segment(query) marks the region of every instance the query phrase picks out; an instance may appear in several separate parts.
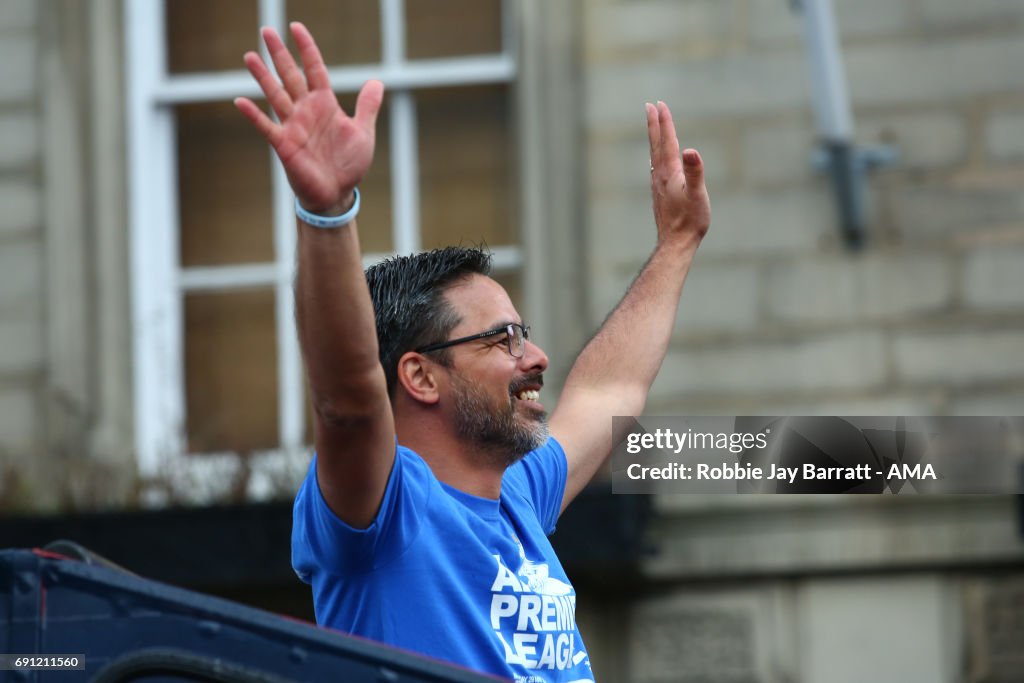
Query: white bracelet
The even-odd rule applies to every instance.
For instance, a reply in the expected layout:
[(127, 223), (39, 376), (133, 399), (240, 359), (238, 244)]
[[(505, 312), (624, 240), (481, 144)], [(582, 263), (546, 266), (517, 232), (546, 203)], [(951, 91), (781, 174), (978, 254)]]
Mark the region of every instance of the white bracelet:
[(316, 228), (327, 229), (339, 228), (348, 224), (357, 216), (360, 208), (360, 194), (357, 187), (353, 189), (354, 198), (354, 202), (351, 208), (343, 214), (338, 216), (324, 216), (312, 213), (302, 207), (297, 197), (295, 200), (295, 211), (298, 218), (309, 225)]

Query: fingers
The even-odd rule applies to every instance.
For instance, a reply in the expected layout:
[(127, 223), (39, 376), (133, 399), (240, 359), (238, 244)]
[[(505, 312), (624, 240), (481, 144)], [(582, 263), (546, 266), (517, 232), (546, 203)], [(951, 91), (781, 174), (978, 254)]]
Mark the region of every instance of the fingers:
[[(703, 183), (703, 162), (698, 152), (693, 149), (687, 149), (680, 155), (679, 143), (670, 109), (663, 101), (658, 101), (656, 105), (645, 103), (651, 156), (652, 172), (660, 167), (662, 163), (676, 164), (681, 157), (683, 174), (687, 186), (700, 187)], [(673, 170), (670, 165), (669, 174)]]
[(292, 108), (292, 100), (288, 93), (283, 89), (278, 81), (266, 66), (260, 56), (253, 52), (249, 52), (244, 55), (243, 59), (248, 69), (261, 88), (268, 101), (280, 120), (284, 120), (290, 115)]
[(680, 151), (679, 144), (670, 110), (665, 102), (659, 101), (657, 106), (660, 134), (660, 143), (662, 159), (670, 164), (677, 163), (680, 157)]
[(280, 138), (280, 127), (276, 124), (257, 106), (249, 98), (239, 97), (234, 100), (235, 106), (253, 125), (264, 137), (270, 144), (276, 148)]
[(645, 108), (650, 149), (650, 159), (653, 172), (653, 167), (660, 164), (661, 155), (660, 144), (660, 131), (657, 108), (651, 103), (645, 103)]
[(686, 180), (686, 184), (688, 188), (700, 188), (704, 182), (704, 169), (702, 159), (696, 149), (685, 149), (682, 155), (684, 176)]
[(305, 95), (307, 91), (306, 80), (289, 51), (275, 30), (269, 27), (265, 27), (260, 31), (281, 82), (293, 101)]
[(330, 89), (329, 75), (323, 59), (314, 39), (305, 26), (299, 22), (291, 22), (290, 28), (296, 43), (310, 89)]
[(383, 100), (384, 86), (379, 80), (369, 80), (363, 87), (358, 95), (354, 115), (356, 122), (365, 129), (372, 131), (375, 125), (376, 119)]

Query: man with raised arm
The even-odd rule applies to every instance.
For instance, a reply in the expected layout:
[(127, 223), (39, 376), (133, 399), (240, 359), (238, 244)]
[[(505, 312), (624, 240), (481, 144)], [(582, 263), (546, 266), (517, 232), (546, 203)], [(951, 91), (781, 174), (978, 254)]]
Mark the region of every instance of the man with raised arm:
[(548, 426), (540, 394), (548, 362), (502, 287), (489, 277), (489, 255), (477, 249), (453, 248), (391, 259), (362, 272), (357, 225), (358, 186), (373, 161), (375, 120), (384, 94), (380, 81), (364, 84), (351, 117), (339, 107), (317, 46), (304, 25), (290, 25), (305, 73), (272, 28), (261, 31), (278, 76), (253, 51), (244, 60), (277, 117), (277, 123), (246, 97), (235, 104), (276, 150), (297, 199), (299, 265), (295, 288), (298, 329), (315, 410), (315, 457), (295, 502), (291, 561), (300, 578), (312, 585), (317, 619), (321, 624), (521, 682), (592, 680), (589, 659), (575, 622), (575, 592), (547, 539), (559, 516), (607, 459), (612, 447), (611, 416), (640, 414), (669, 342), (685, 276), (711, 220), (701, 158), (695, 150), (680, 151), (668, 106), (646, 105), (657, 243), (651, 256), (623, 298), (575, 362)]

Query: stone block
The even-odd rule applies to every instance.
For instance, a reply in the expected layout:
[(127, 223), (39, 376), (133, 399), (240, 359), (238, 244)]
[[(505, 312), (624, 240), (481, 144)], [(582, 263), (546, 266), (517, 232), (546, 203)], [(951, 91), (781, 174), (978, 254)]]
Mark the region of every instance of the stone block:
[(894, 230), (904, 238), (913, 241), (943, 241), (958, 235), (968, 236), (982, 228), (1024, 221), (1024, 195), (1019, 188), (1008, 185), (970, 186), (956, 185), (949, 181), (938, 179), (930, 183), (888, 188), (890, 213)]
[[(688, 495), (656, 498), (656, 504), (670, 519), (659, 525), (659, 553), (645, 562), (646, 575), (663, 579), (711, 579), (719, 582), (725, 577), (770, 577), (812, 571), (833, 574), (862, 572), (890, 573), (899, 569), (1019, 561), (1024, 557), (1012, 496), (919, 496), (781, 495), (766, 497)], [(694, 511), (694, 499), (711, 499), (716, 508), (732, 507), (727, 514), (709, 515), (707, 503)], [(796, 675), (784, 680), (801, 681), (834, 680)], [(913, 677), (907, 680), (960, 680), (955, 677), (928, 679)], [(875, 675), (860, 680), (875, 680)]]
[[(758, 273), (756, 267), (744, 264), (723, 264), (710, 261), (702, 263), (699, 257), (687, 278), (676, 319), (675, 332), (679, 334), (738, 331), (751, 329), (755, 326), (759, 315)], [(593, 272), (590, 287), (590, 321), (595, 325), (600, 323), (621, 299), (642, 266), (642, 262), (636, 262), (635, 267), (610, 266), (609, 272)]]
[(764, 402), (759, 409), (753, 410), (752, 414), (763, 415), (772, 414), (805, 416), (868, 416), (875, 415), (898, 416), (927, 416), (936, 414), (936, 407), (933, 401), (925, 396), (909, 394), (881, 394), (873, 397), (841, 397), (820, 399), (813, 401), (776, 401)]
[(7, 113), (0, 116), (0, 170), (17, 169), (26, 167), (34, 163), (38, 159), (39, 149), (36, 120), (33, 116), (22, 113)]
[(0, 35), (26, 31), (35, 27), (38, 19), (39, 5), (39, 0), (4, 0), (0, 5)]
[(894, 254), (877, 254), (850, 256), (833, 259), (774, 264), (768, 269), (766, 309), (770, 316), (787, 322), (823, 323), (883, 318), (897, 318), (941, 310), (951, 305), (954, 289), (952, 267), (942, 255)]
[[(640, 106), (635, 135), (609, 140), (594, 139), (588, 143), (588, 158), (586, 171), (588, 179), (589, 197), (624, 197), (632, 199), (650, 199), (650, 175), (649, 171), (650, 149), (646, 134), (646, 127), (641, 125), (642, 111)], [(704, 161), (706, 182), (709, 188), (713, 188), (727, 181), (731, 171), (729, 156), (729, 143), (721, 136), (705, 129), (695, 130), (684, 122), (677, 121), (677, 126), (684, 137), (681, 141), (682, 147), (693, 147), (699, 150)]]
[(676, 332), (684, 334), (714, 331), (740, 331), (755, 328), (759, 317), (759, 270), (755, 264), (730, 264), (700, 263), (699, 255), (687, 278), (676, 319)]
[(926, 416), (944, 413), (949, 409), (934, 396), (925, 391), (917, 393), (891, 392), (881, 389), (863, 393), (856, 391), (853, 395), (819, 396), (812, 398), (781, 398), (774, 393), (712, 397), (704, 396), (650, 400), (645, 408), (648, 415), (716, 416), (725, 414), (744, 415), (843, 416), (868, 416), (872, 415), (907, 416)]
[(795, 624), (788, 623), (783, 597), (777, 588), (762, 587), (734, 590), (708, 589), (681, 591), (635, 602), (630, 619), (629, 640), (630, 681), (638, 683), (659, 683), (666, 681), (693, 683), (712, 681), (736, 683), (740, 682), (790, 680), (791, 644), (787, 636)]
[(827, 186), (819, 186), (795, 191), (721, 194), (710, 188), (712, 199), (712, 226), (701, 247), (698, 257), (730, 255), (764, 256), (798, 252), (805, 253), (817, 251), (823, 239), (833, 238), (836, 234), (834, 210)]
[(978, 680), (992, 681), (1000, 683), (1021, 680), (1024, 675), (1024, 650), (1021, 646), (1024, 641), (1024, 581), (1018, 575), (975, 580), (966, 586), (965, 597), (968, 614), (972, 617), (971, 652), (967, 659), (973, 663), (972, 671)]
[(751, 343), (723, 348), (709, 348), (686, 350), (670, 350), (651, 392), (652, 398), (659, 400), (676, 397), (741, 394), (748, 397), (755, 392), (800, 392), (867, 389), (881, 385), (886, 380), (886, 344), (881, 333), (867, 331), (821, 336), (787, 342)]
[(37, 14), (40, 3), (36, 0), (3, 0), (0, 4), (0, 35), (20, 32), (35, 27), (37, 20)]
[[(906, 31), (911, 27), (913, 18), (911, 3), (901, 0), (838, 0), (834, 4), (837, 28), (843, 41), (894, 35)], [(751, 40), (755, 45), (770, 45), (802, 41), (802, 16), (789, 5), (770, 0), (751, 0), (749, 29)]]
[(33, 35), (17, 34), (0, 36), (0, 104), (16, 103), (21, 104), (31, 103), (35, 95), (37, 83), (37, 65), (36, 42)]
[(976, 31), (980, 28), (997, 28), (1001, 29), (1024, 22), (1024, 6), (1017, 0), (976, 0), (969, 3), (958, 2), (957, 0), (930, 0), (919, 4), (921, 20), (927, 30), (937, 30), (946, 33)]
[(750, 0), (750, 10), (749, 33), (752, 44), (757, 47), (782, 43), (799, 43), (802, 39), (802, 28), (801, 17), (792, 5), (776, 3), (771, 0)]
[(897, 36), (913, 28), (916, 7), (913, 2), (906, 0), (837, 0), (835, 4), (836, 21), (843, 42), (889, 36)]
[[(816, 252), (822, 241), (835, 238), (833, 210), (828, 194), (809, 191), (779, 193), (712, 195), (712, 226), (697, 255), (699, 261), (715, 260), (724, 257), (743, 257)], [(655, 245), (656, 233), (651, 205), (647, 199), (634, 201), (598, 198), (587, 206), (586, 224), (589, 228), (589, 256), (591, 281), (622, 275), (621, 271), (631, 274), (646, 260)]]
[(993, 330), (975, 329), (970, 331), (956, 331), (929, 333), (906, 333), (896, 336), (893, 345), (893, 353), (897, 375), (904, 381), (962, 385), (986, 381), (1003, 380), (1024, 376), (1024, 330)]
[(37, 407), (37, 398), (31, 388), (20, 386), (0, 386), (0, 452), (29, 457), (38, 446), (39, 432), (39, 418), (40, 412)]
[(955, 396), (950, 403), (949, 414), (954, 415), (979, 416), (1019, 416), (1024, 415), (1024, 389), (1014, 391), (986, 392), (973, 392)]
[(639, 261), (634, 268), (610, 265), (605, 270), (597, 269), (592, 269), (588, 291), (589, 295), (587, 299), (588, 309), (588, 318), (587, 327), (591, 330), (596, 330), (621, 299), (642, 265)]
[(938, 576), (914, 575), (901, 577), (862, 578), (808, 581), (797, 589), (796, 604), (801, 636), (798, 651), (800, 680), (851, 683), (868, 680), (890, 683), (909, 681), (952, 681), (960, 678), (961, 647), (959, 624), (955, 623), (955, 596), (950, 585)]
[(933, 42), (902, 41), (892, 44), (860, 46), (846, 50), (847, 75), (853, 106), (946, 102), (964, 100), (999, 92), (1019, 92), (1024, 85), (1024, 69), (1015, 68), (1024, 61), (1024, 41), (1018, 37), (980, 35)]
[(826, 262), (806, 260), (799, 262), (774, 265), (768, 270), (766, 310), (771, 318), (792, 322), (821, 323), (852, 320), (856, 318), (861, 297), (860, 282), (863, 278), (858, 276), (857, 268), (842, 261)]
[(953, 113), (920, 110), (910, 114), (872, 114), (858, 117), (856, 123), (858, 141), (867, 145), (891, 145), (900, 156), (893, 169), (920, 169), (954, 165), (963, 162), (967, 156), (968, 139), (965, 120)]
[(1024, 247), (1002, 247), (988, 247), (974, 250), (966, 256), (964, 280), (964, 301), (970, 307), (984, 309), (1024, 309)]
[(734, 17), (738, 9), (736, 0), (698, 0), (684, 3), (667, 0), (630, 2), (626, 4), (601, 4), (583, 3), (584, 23), (584, 40), (588, 56), (595, 59), (635, 50), (698, 43), (722, 43), (730, 36), (735, 25)]
[(38, 228), (41, 220), (40, 198), (38, 188), (27, 181), (11, 180), (0, 181), (0, 205), (4, 209), (0, 213), (0, 237), (10, 234), (27, 232)]
[(594, 65), (585, 76), (583, 113), (586, 127), (592, 129), (626, 129), (634, 125), (643, 102), (661, 99), (669, 104), (677, 121), (740, 116), (807, 108), (810, 101), (802, 53), (749, 54), (688, 61), (650, 58), (640, 63), (617, 63)]
[(42, 265), (41, 245), (33, 241), (23, 241), (4, 245), (0, 252), (0, 311), (21, 307), (29, 300), (41, 300), (43, 296)]
[[(798, 47), (793, 50), (751, 53), (692, 60), (663, 58), (593, 65), (587, 72), (584, 84), (585, 124), (591, 128), (620, 128), (632, 124), (636, 117), (636, 104), (661, 98), (674, 107), (674, 113), (683, 118), (730, 118), (810, 110), (810, 91), (804, 55)], [(1019, 92), (1024, 86), (1024, 70), (1014, 68), (1024, 61), (1024, 42), (1016, 36), (974, 35), (938, 42), (916, 42), (910, 41), (852, 46), (845, 50), (847, 77), (854, 108), (961, 101), (1000, 92)]]
[(44, 359), (44, 344), (42, 324), (39, 319), (22, 316), (4, 316), (0, 321), (0, 377), (4, 376), (25, 375), (37, 371), (42, 367)]
[[(588, 158), (585, 171), (587, 176), (588, 197), (626, 197), (634, 199), (649, 196), (649, 146), (644, 132), (642, 137), (639, 133), (635, 136), (610, 141), (592, 140), (588, 142), (587, 152)], [(639, 115), (637, 119), (638, 129), (640, 125)]]
[(596, 198), (587, 205), (585, 220), (588, 227), (589, 255), (592, 280), (613, 276), (619, 271), (630, 272), (646, 261), (656, 243), (656, 230), (649, 196), (632, 200)]
[(744, 178), (755, 183), (775, 186), (782, 185), (805, 184), (817, 172), (811, 167), (812, 151), (817, 147), (817, 136), (813, 126), (794, 118), (786, 123), (752, 126), (745, 131), (742, 138), (742, 153), (740, 170)]
[(1007, 110), (995, 112), (986, 123), (985, 132), (985, 140), (987, 152), (990, 157), (1000, 161), (1017, 160), (1024, 159), (1024, 109), (1019, 110)]

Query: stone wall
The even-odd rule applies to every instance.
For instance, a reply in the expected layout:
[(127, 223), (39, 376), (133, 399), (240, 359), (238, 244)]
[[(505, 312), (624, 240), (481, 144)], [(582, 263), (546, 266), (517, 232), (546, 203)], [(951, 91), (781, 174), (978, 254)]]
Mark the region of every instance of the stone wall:
[(0, 350), (0, 513), (86, 509), (125, 504), (134, 496), (135, 463), (131, 444), (130, 331), (127, 243), (124, 215), (122, 61), (120, 57), (120, 4), (115, 0), (3, 0), (0, 4)]
[(702, 150), (713, 202), (713, 224), (688, 281), (679, 313), (677, 338), (648, 406), (651, 414), (701, 411), (791, 413), (1021, 413), (1024, 407), (1024, 217), (1024, 55), (1024, 6), (1011, 0), (963, 4), (951, 0), (837, 1), (836, 6), (859, 142), (895, 146), (901, 160), (870, 177), (870, 245), (858, 254), (843, 247), (827, 180), (811, 169), (810, 158), (816, 143), (799, 17), (781, 0), (583, 2), (584, 128), (587, 160), (586, 209), (592, 321), (595, 325), (615, 302), (653, 245), (642, 103), (662, 98), (672, 106), (683, 144)]
[(0, 506), (22, 502), (27, 495), (26, 464), (41, 448), (44, 437), (42, 419), (44, 364), (44, 236), (42, 228), (41, 155), (37, 69), (37, 4), (29, 0), (0, 2), (0, 208), (0, 373)]
[[(828, 180), (810, 166), (816, 139), (800, 20), (785, 0), (589, 0), (580, 3), (584, 193), (590, 324), (599, 325), (654, 246), (643, 102), (664, 99), (672, 108), (682, 143), (703, 152), (713, 207), (713, 223), (685, 287), (673, 343), (646, 409), (649, 415), (726, 414), (944, 414), (1024, 414), (1024, 74), (1024, 5), (1016, 0), (834, 0), (859, 144), (894, 146), (900, 160), (869, 177), (869, 244), (858, 252), (843, 245)], [(627, 647), (616, 650), (599, 627), (594, 667), (616, 681), (950, 681), (1019, 680), (1024, 646), (1017, 611), (1024, 554), (1017, 502), (1005, 497), (909, 498), (773, 497), (660, 499), (651, 541), (657, 550), (643, 568), (647, 583), (628, 592)]]

